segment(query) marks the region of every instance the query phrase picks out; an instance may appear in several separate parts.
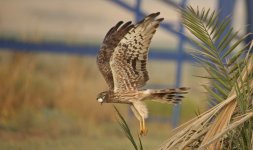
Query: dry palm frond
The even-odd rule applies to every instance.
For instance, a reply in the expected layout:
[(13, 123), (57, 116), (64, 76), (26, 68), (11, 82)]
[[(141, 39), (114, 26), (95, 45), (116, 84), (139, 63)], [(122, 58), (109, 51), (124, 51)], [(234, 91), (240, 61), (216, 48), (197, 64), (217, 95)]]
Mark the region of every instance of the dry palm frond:
[[(222, 148), (216, 144), (220, 142), (213, 143), (220, 137), (232, 129), (243, 123), (252, 117), (252, 113), (248, 113), (240, 120), (230, 124), (232, 114), (235, 112), (235, 106), (237, 106), (236, 97), (237, 99), (237, 94), (233, 88), (229, 97), (225, 100), (211, 109), (205, 112), (201, 115), (196, 117), (195, 118), (179, 127), (180, 130), (176, 129), (175, 130), (180, 132), (177, 132), (158, 149), (163, 150), (172, 150), (179, 149), (194, 148), (194, 143), (199, 142), (201, 142), (201, 147), (205, 147), (206, 150), (209, 145), (209, 149), (213, 149)], [(242, 77), (244, 82), (247, 80), (248, 74), (253, 71), (253, 56), (249, 59), (247, 67), (243, 71)], [(253, 90), (253, 81), (252, 79), (250, 86)], [(215, 145), (210, 147), (210, 144)], [(211, 124), (211, 120), (214, 120)], [(200, 146), (199, 143), (196, 145)], [(224, 112), (229, 113), (225, 114)]]
[(220, 136), (221, 137), (228, 132), (242, 124), (253, 117), (253, 112), (249, 112), (249, 113), (243, 115), (241, 119), (230, 124), (226, 129), (221, 132), (215, 134), (215, 136), (211, 139), (209, 139), (209, 141), (201, 146), (200, 149), (206, 148), (209, 145), (218, 140), (219, 140)]
[[(253, 65), (253, 57), (249, 53), (245, 59), (245, 55), (250, 44), (239, 46), (249, 34), (239, 39), (235, 39), (238, 33), (233, 31), (233, 28), (229, 28), (230, 18), (228, 17), (221, 21), (219, 19), (218, 15), (213, 11), (203, 9), (200, 11), (199, 9), (195, 10), (191, 7), (182, 10), (182, 21), (185, 26), (196, 38), (189, 37), (199, 48), (194, 51), (192, 55), (194, 56), (209, 74), (208, 78), (212, 80), (212, 87), (204, 86), (204, 87), (213, 99), (218, 100), (220, 103), (214, 107), (175, 129), (172, 133), (170, 138), (159, 148), (160, 150), (191, 149), (199, 148), (200, 149), (210, 149), (215, 150), (217, 149), (228, 148), (226, 144), (229, 140), (230, 145), (234, 146), (235, 148), (244, 145), (245, 149), (249, 149), (253, 147), (248, 143), (252, 143), (251, 137), (253, 128), (250, 121), (252, 116), (251, 110), (252, 108), (251, 100), (253, 85), (252, 75)], [(229, 136), (232, 129), (234, 134), (239, 137), (242, 136), (244, 140), (239, 141)]]

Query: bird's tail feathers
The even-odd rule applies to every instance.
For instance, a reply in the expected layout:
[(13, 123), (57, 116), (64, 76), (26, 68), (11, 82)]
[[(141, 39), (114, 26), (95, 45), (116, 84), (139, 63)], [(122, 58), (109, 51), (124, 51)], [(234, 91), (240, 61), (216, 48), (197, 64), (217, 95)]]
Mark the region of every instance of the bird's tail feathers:
[(148, 89), (147, 93), (149, 93), (149, 96), (145, 99), (156, 101), (163, 103), (170, 103), (177, 104), (181, 102), (184, 97), (184, 94), (187, 94), (189, 89), (190, 88), (185, 87), (181, 87), (179, 88), (163, 89)]

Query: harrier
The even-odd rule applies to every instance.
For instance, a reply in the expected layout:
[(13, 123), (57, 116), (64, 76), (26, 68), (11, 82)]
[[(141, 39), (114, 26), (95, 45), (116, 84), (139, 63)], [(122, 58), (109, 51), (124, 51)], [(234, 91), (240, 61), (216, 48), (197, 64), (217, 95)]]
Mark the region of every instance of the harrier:
[(146, 66), (148, 55), (148, 51), (151, 40), (159, 25), (164, 19), (156, 17), (161, 13), (157, 12), (150, 15), (146, 17), (141, 21), (136, 24), (132, 24), (130, 21), (125, 23), (121, 21), (109, 30), (104, 39), (100, 50), (97, 57), (97, 65), (105, 80), (108, 85), (109, 90), (102, 92), (98, 94), (97, 101), (101, 103), (118, 103), (129, 104), (134, 114), (140, 123), (140, 135), (146, 135), (147, 131), (145, 124), (145, 120), (148, 116), (148, 111), (143, 101), (147, 100), (151, 100), (160, 102), (171, 103), (177, 104), (183, 98), (183, 94), (187, 93), (188, 88), (184, 87), (179, 88), (163, 89), (141, 89), (146, 83), (149, 79), (148, 72)]

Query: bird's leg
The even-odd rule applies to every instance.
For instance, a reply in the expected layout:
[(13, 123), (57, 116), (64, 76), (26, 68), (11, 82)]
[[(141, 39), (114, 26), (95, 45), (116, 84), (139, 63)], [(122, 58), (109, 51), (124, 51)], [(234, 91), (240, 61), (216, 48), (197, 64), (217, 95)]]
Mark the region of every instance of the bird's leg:
[(146, 135), (148, 131), (146, 127), (145, 126), (145, 120), (142, 116), (140, 122), (140, 135), (144, 135), (145, 136)]
[(140, 135), (142, 135), (142, 122), (143, 121), (139, 120), (140, 130)]

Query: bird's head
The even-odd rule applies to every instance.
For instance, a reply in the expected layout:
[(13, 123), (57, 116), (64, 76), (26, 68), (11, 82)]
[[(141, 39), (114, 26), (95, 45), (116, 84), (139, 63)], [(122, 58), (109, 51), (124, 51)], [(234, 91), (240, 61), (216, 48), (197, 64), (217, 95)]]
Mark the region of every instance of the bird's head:
[(103, 102), (107, 102), (108, 100), (108, 96), (109, 98), (108, 93), (109, 95), (108, 91), (104, 91), (104, 92), (99, 93), (97, 97), (97, 101), (102, 104)]

